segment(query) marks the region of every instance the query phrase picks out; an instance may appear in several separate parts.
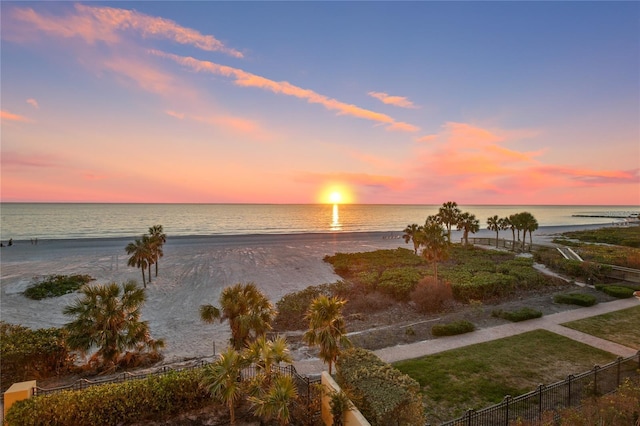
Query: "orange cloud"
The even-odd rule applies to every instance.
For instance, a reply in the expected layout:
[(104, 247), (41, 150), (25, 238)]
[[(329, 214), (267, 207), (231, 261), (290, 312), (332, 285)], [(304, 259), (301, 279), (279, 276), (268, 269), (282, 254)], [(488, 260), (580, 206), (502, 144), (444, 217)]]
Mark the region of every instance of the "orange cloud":
[(405, 97), (388, 95), (387, 93), (381, 92), (376, 92), (372, 91), (367, 94), (379, 100), (385, 104), (391, 105), (404, 108), (419, 108), (415, 105)]
[(311, 90), (301, 88), (285, 81), (278, 82), (235, 68), (206, 61), (198, 60), (192, 57), (185, 57), (154, 50), (148, 51), (157, 56), (170, 59), (197, 72), (206, 72), (227, 77), (234, 79), (235, 84), (242, 87), (255, 87), (270, 91), (277, 94), (282, 94), (299, 98), (311, 103), (320, 104), (329, 110), (336, 111), (340, 115), (347, 115), (369, 120), (388, 125), (387, 130), (412, 131), (417, 131), (418, 128), (409, 124), (395, 121), (392, 117), (333, 99), (317, 93)]
[(229, 131), (233, 133), (249, 136), (256, 140), (264, 141), (273, 139), (272, 135), (260, 125), (254, 121), (240, 117), (236, 117), (227, 115), (222, 115), (214, 114), (207, 116), (203, 116), (187, 115), (183, 113), (179, 113), (174, 111), (165, 111), (166, 114), (175, 118), (182, 119), (188, 119), (221, 128), (226, 131)]
[(191, 45), (203, 50), (221, 52), (237, 58), (243, 58), (243, 53), (228, 47), (211, 35), (204, 35), (192, 29), (183, 27), (170, 20), (146, 15), (135, 11), (108, 7), (98, 7), (76, 4), (75, 13), (70, 13), (66, 16), (46, 16), (39, 14), (30, 8), (14, 8), (10, 12), (13, 24), (10, 29), (16, 33), (9, 35), (25, 38), (35, 29), (51, 35), (66, 38), (79, 37), (89, 44), (93, 44), (98, 41), (110, 44), (121, 43), (120, 33), (127, 31), (135, 31), (145, 38), (149, 37), (167, 39), (180, 44)]
[(0, 110), (0, 119), (3, 120), (22, 122), (30, 122), (31, 120), (26, 117), (16, 114), (10, 112), (5, 110)]
[(368, 187), (381, 188), (393, 190), (397, 190), (402, 189), (405, 183), (405, 179), (400, 177), (384, 175), (379, 175), (363, 173), (351, 173), (347, 172), (327, 173), (302, 172), (296, 175), (295, 180), (299, 182), (310, 183), (316, 185), (322, 185), (328, 182), (339, 182), (345, 185), (355, 187)]

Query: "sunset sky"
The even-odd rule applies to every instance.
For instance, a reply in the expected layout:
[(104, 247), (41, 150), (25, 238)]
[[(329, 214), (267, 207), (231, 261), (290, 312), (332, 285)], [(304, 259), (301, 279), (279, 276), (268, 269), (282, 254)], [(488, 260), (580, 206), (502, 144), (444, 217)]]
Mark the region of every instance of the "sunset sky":
[(1, 1), (1, 201), (225, 203), (323, 203), (340, 193), (342, 202), (405, 204), (439, 204), (453, 199), (460, 204), (599, 204), (640, 205), (640, 2), (474, 2), (15, 2)]

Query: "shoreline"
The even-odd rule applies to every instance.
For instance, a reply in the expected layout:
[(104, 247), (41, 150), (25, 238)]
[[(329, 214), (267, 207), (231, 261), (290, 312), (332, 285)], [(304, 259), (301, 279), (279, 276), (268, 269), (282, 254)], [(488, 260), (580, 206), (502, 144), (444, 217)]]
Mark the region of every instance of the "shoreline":
[[(168, 236), (163, 256), (159, 262), (159, 273), (147, 286), (147, 301), (143, 309), (143, 320), (148, 321), (152, 337), (166, 339), (167, 345), (163, 352), (166, 363), (187, 359), (211, 356), (214, 343), (218, 349), (225, 347), (229, 338), (228, 323), (204, 324), (199, 317), (198, 306), (208, 303), (216, 305), (222, 288), (241, 282), (254, 282), (274, 304), (287, 293), (302, 290), (310, 286), (334, 282), (341, 279), (322, 258), (340, 252), (360, 252), (381, 249), (412, 248), (412, 244), (404, 242), (401, 231), (383, 232), (361, 232), (193, 236)], [(139, 269), (127, 266), (126, 245), (132, 238), (116, 238), (63, 240), (39, 240), (36, 246), (27, 241), (16, 241), (12, 247), (3, 247), (0, 251), (0, 320), (33, 328), (61, 327), (71, 320), (62, 314), (62, 309), (76, 298), (76, 294), (35, 301), (26, 298), (21, 294), (36, 278), (54, 274), (89, 274), (102, 284), (110, 282), (122, 283), (132, 279), (141, 284), (141, 273)], [(575, 230), (602, 228), (604, 225), (575, 225), (542, 228), (532, 234), (534, 243), (550, 243), (554, 235)], [(470, 236), (495, 238), (495, 232), (484, 229)], [(457, 231), (451, 233), (453, 242), (460, 242), (461, 232)], [(500, 231), (500, 238), (511, 239), (511, 231)], [(306, 353), (292, 353), (295, 359), (305, 359)]]

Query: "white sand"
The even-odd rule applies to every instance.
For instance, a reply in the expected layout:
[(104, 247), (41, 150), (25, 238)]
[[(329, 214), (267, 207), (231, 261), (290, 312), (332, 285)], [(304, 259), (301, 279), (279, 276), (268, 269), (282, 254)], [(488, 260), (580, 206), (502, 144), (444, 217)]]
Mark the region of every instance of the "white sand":
[[(413, 248), (401, 238), (402, 232), (364, 233), (188, 237), (168, 237), (159, 266), (159, 274), (147, 287), (147, 301), (143, 309), (143, 319), (148, 320), (153, 338), (165, 338), (167, 345), (163, 352), (167, 363), (185, 359), (212, 356), (214, 341), (218, 351), (226, 345), (229, 335), (228, 324), (205, 324), (199, 318), (198, 306), (208, 303), (216, 305), (222, 288), (240, 282), (254, 282), (274, 303), (287, 293), (303, 289), (311, 285), (334, 282), (340, 279), (322, 258), (337, 252), (357, 252), (400, 247)], [(89, 274), (99, 283), (122, 282), (133, 279), (141, 283), (140, 269), (126, 266), (128, 257), (124, 248), (132, 239), (40, 240), (36, 246), (27, 241), (16, 241), (13, 246), (0, 249), (0, 320), (33, 328), (60, 327), (71, 320), (62, 314), (63, 307), (71, 303), (77, 296), (73, 294), (37, 301), (27, 299), (21, 294), (35, 278), (53, 274)], [(603, 227), (591, 226), (542, 228), (534, 233), (534, 242), (549, 241), (550, 235), (577, 229)], [(495, 232), (481, 230), (475, 237), (495, 237)], [(511, 232), (502, 231), (499, 237), (511, 239)], [(453, 232), (452, 241), (460, 241), (461, 233)]]

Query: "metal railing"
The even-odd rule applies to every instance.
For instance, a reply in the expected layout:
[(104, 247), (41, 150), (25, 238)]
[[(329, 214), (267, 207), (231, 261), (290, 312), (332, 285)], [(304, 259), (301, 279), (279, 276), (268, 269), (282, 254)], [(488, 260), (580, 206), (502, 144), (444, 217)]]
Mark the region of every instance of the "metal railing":
[(549, 385), (540, 385), (533, 391), (516, 397), (506, 396), (501, 403), (479, 410), (469, 410), (461, 417), (441, 424), (441, 426), (507, 426), (512, 422), (517, 420), (532, 421), (541, 421), (544, 412), (556, 411), (573, 406), (578, 406), (584, 398), (589, 396), (604, 395), (615, 391), (620, 384), (627, 378), (640, 376), (640, 351), (634, 355), (624, 359), (620, 357), (615, 361), (601, 367), (596, 365), (592, 370), (576, 375), (569, 375), (565, 380)]

